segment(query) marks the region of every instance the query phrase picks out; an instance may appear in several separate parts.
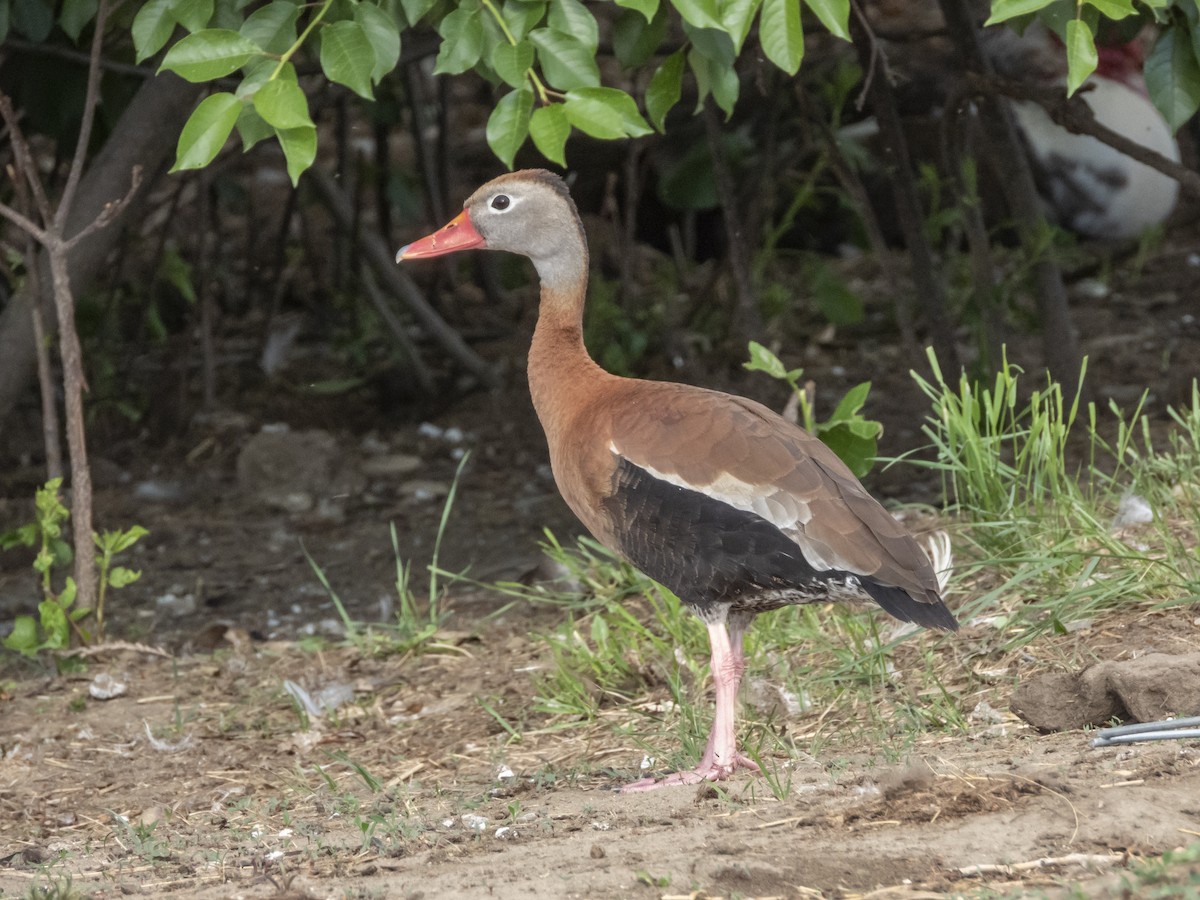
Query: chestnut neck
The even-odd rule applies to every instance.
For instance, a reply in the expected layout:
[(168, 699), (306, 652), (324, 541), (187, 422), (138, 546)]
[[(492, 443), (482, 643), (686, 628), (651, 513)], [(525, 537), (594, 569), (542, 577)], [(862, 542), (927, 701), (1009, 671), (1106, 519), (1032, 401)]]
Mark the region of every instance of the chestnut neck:
[(541, 280), (541, 295), (538, 318), (528, 358), (528, 380), (534, 406), (549, 438), (553, 441), (572, 413), (585, 403), (587, 394), (605, 380), (612, 377), (597, 365), (588, 354), (583, 341), (583, 317), (588, 275), (588, 253), (582, 227), (575, 217), (577, 240), (567, 240), (553, 255), (532, 258)]

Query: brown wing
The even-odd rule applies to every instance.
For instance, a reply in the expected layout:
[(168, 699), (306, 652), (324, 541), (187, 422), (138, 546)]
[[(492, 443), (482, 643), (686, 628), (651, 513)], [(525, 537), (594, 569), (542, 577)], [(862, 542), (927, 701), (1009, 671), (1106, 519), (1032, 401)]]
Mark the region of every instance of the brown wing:
[(904, 528), (867, 493), (850, 470), (820, 441), (758, 403), (730, 395), (682, 385), (650, 382), (625, 382), (624, 397), (612, 410), (610, 451), (663, 480), (702, 493), (768, 520), (797, 543), (808, 563), (818, 570), (841, 569), (904, 590), (921, 603), (939, 603), (937, 580), (926, 554)]

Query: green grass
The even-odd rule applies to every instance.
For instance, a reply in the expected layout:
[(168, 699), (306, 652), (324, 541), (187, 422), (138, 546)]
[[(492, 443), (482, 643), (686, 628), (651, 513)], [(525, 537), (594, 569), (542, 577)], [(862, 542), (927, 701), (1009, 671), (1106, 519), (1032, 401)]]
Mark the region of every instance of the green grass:
[[(1128, 415), (1111, 403), (1106, 411), (1064, 395), (1053, 382), (1026, 395), (1019, 370), (1005, 361), (989, 390), (961, 378), (955, 386), (947, 382), (931, 352), (932, 382), (913, 373), (934, 408), (924, 428), (936, 458), (913, 463), (936, 470), (942, 477), (947, 508), (967, 526), (960, 531), (958, 577), (974, 585), (976, 595), (966, 606), (967, 615), (995, 615), (1006, 636), (1006, 648), (1020, 647), (1047, 631), (1063, 632), (1069, 622), (1136, 605), (1171, 605), (1194, 601), (1200, 593), (1200, 563), (1195, 544), (1200, 525), (1200, 391), (1194, 383), (1189, 406), (1165, 411), (1173, 427), (1164, 447), (1153, 439), (1154, 425), (1144, 399)], [(1141, 497), (1153, 512), (1153, 520), (1125, 530), (1111, 526), (1126, 497)]]
[[(1043, 636), (1068, 633), (1071, 622), (1117, 611), (1194, 602), (1200, 592), (1200, 389), (1194, 388), (1189, 406), (1166, 411), (1171, 428), (1165, 438), (1142, 402), (1129, 414), (1066, 397), (1055, 383), (1029, 391), (1019, 369), (1005, 362), (991, 385), (947, 381), (931, 354), (932, 380), (915, 376), (932, 403), (925, 431), (933, 459), (904, 462), (936, 470), (943, 479), (946, 512), (953, 517), (956, 566), (946, 594), (962, 620), (979, 624), (964, 635), (941, 638), (901, 628), (886, 617), (829, 605), (790, 607), (758, 617), (747, 636), (748, 682), (764, 683), (813, 716), (794, 716), (787, 740), (770, 712), (758, 713), (746, 703), (741, 719), (744, 744), (767, 756), (786, 759), (800, 751), (818, 752), (868, 734), (887, 757), (901, 757), (914, 739), (931, 730), (966, 730), (965, 701), (977, 686), (969, 660), (996, 659)], [(548, 534), (544, 552), (565, 572), (564, 587), (501, 585), (499, 589), (521, 600), (552, 604), (563, 611), (560, 624), (538, 636), (549, 664), (537, 681), (532, 711), (545, 717), (545, 730), (591, 726), (602, 718), (657, 758), (656, 767), (693, 760), (702, 747), (712, 714), (707, 682), (708, 645), (704, 628), (673, 596), (587, 538), (568, 548)], [(1111, 524), (1126, 494), (1143, 498), (1154, 511), (1154, 520), (1116, 531)], [(771, 791), (782, 790), (782, 774), (773, 771)]]
[(466, 452), (459, 463), (443, 506), (429, 564), (429, 586), (425, 598), (418, 597), (412, 586), (413, 562), (405, 560), (401, 554), (395, 522), (388, 524), (395, 565), (395, 589), (397, 602), (394, 621), (390, 623), (363, 623), (352, 617), (321, 567), (304, 549), (305, 556), (318, 580), (332, 601), (342, 622), (346, 638), (365, 655), (385, 655), (418, 652), (437, 648), (436, 636), (448, 614), (444, 606), (446, 589), (438, 580), (448, 574), (439, 565), (440, 550), (463, 470), (471, 455)]

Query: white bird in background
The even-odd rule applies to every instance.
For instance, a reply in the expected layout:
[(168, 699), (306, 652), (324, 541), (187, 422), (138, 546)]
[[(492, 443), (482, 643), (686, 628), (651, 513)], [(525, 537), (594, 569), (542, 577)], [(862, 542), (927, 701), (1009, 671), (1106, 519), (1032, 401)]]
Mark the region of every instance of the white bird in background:
[[(1174, 208), (1178, 192), (1177, 182), (1092, 137), (1071, 133), (1054, 123), (1042, 107), (1032, 102), (1013, 102), (1013, 111), (1034, 163), (1039, 187), (1052, 220), (1086, 237), (1115, 240), (1137, 237), (1147, 228), (1164, 222)], [(1094, 113), (1097, 122), (1175, 162), (1180, 162), (1180, 148), (1163, 117), (1150, 101), (1142, 72), (1144, 58), (1140, 42), (1136, 40), (1123, 44), (1098, 48), (1099, 63), (1081, 95)], [(1035, 22), (1021, 35), (1004, 26), (985, 30), (985, 46), (998, 72), (1010, 77), (1066, 86), (1066, 51), (1056, 35)]]

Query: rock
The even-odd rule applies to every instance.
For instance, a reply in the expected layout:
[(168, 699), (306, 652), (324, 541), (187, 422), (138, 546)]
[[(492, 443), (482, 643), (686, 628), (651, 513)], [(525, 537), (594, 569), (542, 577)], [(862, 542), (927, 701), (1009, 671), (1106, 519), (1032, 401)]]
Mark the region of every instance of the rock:
[(1105, 725), (1114, 717), (1136, 722), (1156, 721), (1173, 715), (1188, 716), (1200, 714), (1200, 653), (1181, 655), (1151, 653), (1134, 659), (1119, 662), (1109, 661), (1096, 664), (1078, 674), (1052, 673), (1036, 677), (1018, 687), (1012, 698), (1012, 710), (1040, 731), (1046, 732), (1078, 729), (1090, 725)]
[(344, 463), (344, 457), (335, 438), (323, 429), (293, 432), (285, 428), (266, 428), (248, 440), (237, 459), (237, 476), (240, 489), (270, 507), (288, 512), (303, 512), (311, 509), (322, 499), (353, 493), (361, 488), (361, 477)]
[(360, 467), (363, 474), (370, 478), (394, 478), (410, 474), (421, 467), (422, 461), (420, 457), (408, 454), (398, 453), (389, 453), (369, 457), (362, 462)]

